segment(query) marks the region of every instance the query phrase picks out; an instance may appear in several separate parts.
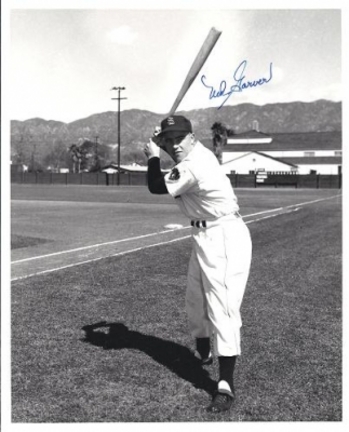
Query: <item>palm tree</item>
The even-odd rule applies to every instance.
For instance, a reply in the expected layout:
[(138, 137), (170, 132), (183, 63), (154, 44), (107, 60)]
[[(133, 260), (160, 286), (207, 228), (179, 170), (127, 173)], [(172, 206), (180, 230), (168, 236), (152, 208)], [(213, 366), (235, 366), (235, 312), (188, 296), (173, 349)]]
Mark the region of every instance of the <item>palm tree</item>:
[(222, 164), (222, 154), (223, 148), (227, 143), (228, 134), (228, 130), (223, 124), (219, 122), (215, 122), (211, 128), (213, 139), (213, 151), (217, 158), (220, 164)]
[(80, 148), (76, 144), (72, 144), (69, 149), (73, 162), (73, 172), (76, 173), (80, 173), (81, 168), (81, 164), (83, 157), (83, 153)]

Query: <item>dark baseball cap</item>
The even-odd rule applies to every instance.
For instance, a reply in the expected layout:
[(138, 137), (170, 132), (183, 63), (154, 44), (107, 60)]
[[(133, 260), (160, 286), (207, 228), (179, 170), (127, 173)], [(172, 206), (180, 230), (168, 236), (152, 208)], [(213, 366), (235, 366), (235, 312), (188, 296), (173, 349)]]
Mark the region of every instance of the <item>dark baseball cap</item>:
[(161, 132), (157, 136), (161, 138), (167, 135), (178, 136), (184, 134), (192, 133), (192, 127), (191, 123), (188, 119), (183, 116), (174, 115), (166, 118), (161, 122)]

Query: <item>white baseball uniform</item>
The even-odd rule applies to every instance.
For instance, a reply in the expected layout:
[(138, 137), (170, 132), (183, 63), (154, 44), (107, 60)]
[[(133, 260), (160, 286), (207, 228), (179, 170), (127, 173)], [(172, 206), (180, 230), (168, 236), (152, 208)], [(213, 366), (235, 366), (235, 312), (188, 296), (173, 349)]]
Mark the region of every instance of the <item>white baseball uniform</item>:
[(238, 212), (239, 208), (236, 196), (229, 180), (223, 171), (214, 154), (197, 141), (192, 151), (165, 176), (165, 183), (168, 191), (175, 199), (181, 210), (192, 222), (193, 249), (189, 264), (186, 305), (191, 332), (194, 338), (210, 337), (214, 333), (214, 348), (217, 356), (235, 356), (241, 354), (240, 331), (241, 323), (240, 308), (249, 275), (252, 251), (252, 245), (249, 231)]

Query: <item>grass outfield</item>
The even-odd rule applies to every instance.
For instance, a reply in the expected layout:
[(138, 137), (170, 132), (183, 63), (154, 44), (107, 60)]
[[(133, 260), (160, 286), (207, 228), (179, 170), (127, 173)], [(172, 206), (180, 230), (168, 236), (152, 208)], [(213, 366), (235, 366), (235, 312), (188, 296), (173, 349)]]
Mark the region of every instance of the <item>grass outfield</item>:
[(95, 422), (270, 421), (342, 421), (341, 272), (341, 208), (338, 200), (329, 200), (303, 207), (298, 211), (249, 224), (254, 246), (252, 270), (243, 304), (242, 355), (238, 362), (235, 375), (237, 399), (232, 412), (214, 416), (205, 412), (216, 378), (217, 362), (205, 369), (198, 368), (192, 353), (193, 343), (188, 333), (184, 302), (187, 268), (190, 252), (190, 240), (185, 240), (99, 261), (12, 283), (12, 418), (14, 422)]

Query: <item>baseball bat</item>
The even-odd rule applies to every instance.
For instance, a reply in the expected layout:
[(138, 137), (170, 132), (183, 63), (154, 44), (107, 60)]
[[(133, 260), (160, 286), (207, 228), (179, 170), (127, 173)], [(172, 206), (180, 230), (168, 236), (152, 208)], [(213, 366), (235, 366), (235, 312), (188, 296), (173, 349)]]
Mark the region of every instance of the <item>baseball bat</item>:
[(187, 92), (204, 64), (216, 43), (222, 32), (212, 27), (209, 32), (194, 61), (177, 96), (171, 109), (168, 115), (173, 115)]

